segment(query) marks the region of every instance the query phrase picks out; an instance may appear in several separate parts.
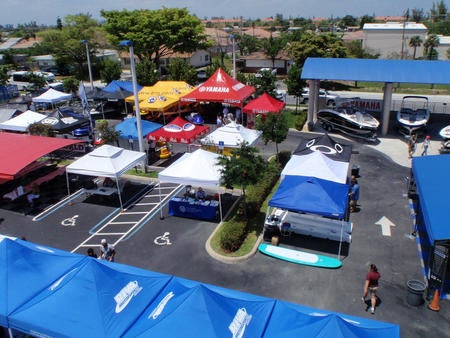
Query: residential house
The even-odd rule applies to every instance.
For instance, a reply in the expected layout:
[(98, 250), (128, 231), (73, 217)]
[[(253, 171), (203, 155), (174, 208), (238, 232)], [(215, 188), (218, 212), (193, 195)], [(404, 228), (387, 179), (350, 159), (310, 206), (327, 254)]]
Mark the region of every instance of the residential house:
[(272, 68), (276, 69), (278, 75), (286, 75), (288, 72), (292, 64), (292, 60), (286, 55), (284, 51), (281, 51), (277, 56), (273, 65), (271, 58), (267, 56), (264, 52), (255, 52), (249, 55), (240, 56), (236, 63), (238, 67), (242, 72), (249, 73), (256, 73), (259, 69), (264, 68)]

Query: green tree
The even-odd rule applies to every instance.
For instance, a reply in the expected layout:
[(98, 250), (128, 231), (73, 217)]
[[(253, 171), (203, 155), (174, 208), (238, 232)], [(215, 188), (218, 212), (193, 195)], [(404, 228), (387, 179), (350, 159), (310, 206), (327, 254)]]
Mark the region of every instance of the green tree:
[(145, 86), (151, 86), (155, 84), (158, 80), (158, 70), (157, 70), (154, 62), (149, 59), (145, 59), (138, 62), (136, 64), (136, 75), (137, 81), (140, 85)]
[(418, 35), (410, 37), (409, 46), (413, 48), (413, 59), (417, 58), (416, 57), (416, 51), (418, 47), (420, 47), (423, 41), (420, 36), (416, 36)]
[(347, 50), (345, 47), (341, 38), (331, 34), (323, 34), (305, 33), (302, 37), (300, 41), (293, 41), (288, 48), (288, 52), (293, 60), (299, 67), (303, 67), (304, 63), (308, 57), (323, 57), (342, 58), (347, 56)]
[(158, 65), (161, 57), (169, 55), (175, 52), (192, 52), (198, 49), (203, 49), (209, 46), (206, 35), (204, 33), (204, 27), (200, 19), (190, 14), (186, 8), (168, 8), (164, 7), (159, 10), (108, 11), (102, 10), (101, 14), (106, 20), (103, 26), (104, 30), (107, 32), (108, 38), (112, 44), (118, 46), (120, 41), (125, 40), (131, 40), (133, 43), (134, 51), (139, 60), (149, 59)]
[(429, 35), (424, 43), (425, 53), (427, 56), (428, 60), (437, 59), (438, 55), (436, 50), (434, 49), (439, 46), (439, 38), (437, 35), (433, 34)]
[(237, 46), (239, 50), (241, 55), (248, 55), (258, 50), (259, 44), (258, 39), (251, 35), (247, 34), (236, 34), (235, 37), (236, 35)]
[(275, 97), (276, 93), (275, 94), (276, 88), (276, 76), (269, 70), (264, 70), (259, 72), (255, 75), (251, 74), (248, 76), (247, 81), (251, 85), (255, 87), (255, 96), (259, 96), (265, 92), (274, 97)]
[(343, 27), (356, 26), (358, 25), (358, 19), (350, 15), (346, 15), (341, 19), (341, 23)]
[(417, 22), (417, 23), (421, 22), (425, 19), (424, 10), (422, 9), (415, 8), (413, 9), (412, 10), (412, 21)]
[(278, 144), (284, 141), (287, 137), (289, 129), (287, 120), (285, 114), (281, 113), (277, 114), (270, 113), (266, 115), (264, 122), (261, 113), (256, 117), (255, 126), (256, 129), (262, 131), (262, 138), (266, 146), (269, 141), (274, 142), (276, 146), (276, 150), (277, 160), (278, 160), (279, 149), (278, 148)]
[(78, 90), (80, 81), (74, 77), (68, 77), (63, 80), (63, 83), (64, 91), (68, 93), (76, 93)]
[(346, 43), (344, 44), (347, 48), (347, 53), (349, 57), (359, 58), (370, 59), (375, 59), (379, 58), (380, 54), (378, 53), (373, 53), (368, 49), (366, 49), (362, 48), (362, 46), (361, 41), (354, 40)]
[(31, 135), (41, 136), (54, 137), (55, 133), (51, 126), (46, 124), (36, 123), (32, 123), (27, 129), (28, 133)]
[(120, 78), (122, 71), (120, 64), (121, 63), (108, 59), (106, 59), (100, 63), (100, 77), (102, 81), (106, 83), (110, 83), (111, 81), (120, 79)]
[(76, 15), (69, 15), (64, 18), (64, 25), (59, 29), (52, 29), (46, 30), (40, 33), (43, 39), (42, 46), (48, 50), (50, 54), (54, 54), (59, 66), (76, 64), (78, 67), (78, 78), (82, 78), (88, 73), (84, 69), (84, 65), (87, 64), (86, 46), (81, 42), (85, 40), (89, 47), (92, 65), (95, 65), (95, 52), (96, 40), (100, 33), (100, 29), (96, 21), (88, 14), (80, 14)]
[(265, 54), (271, 59), (272, 63), (272, 68), (275, 68), (275, 61), (279, 54), (286, 45), (286, 43), (284, 39), (276, 37), (275, 39), (272, 35), (268, 38), (263, 38), (261, 41), (261, 45), (263, 49)]
[(8, 67), (4, 66), (0, 66), (0, 86), (6, 85), (8, 81)]
[(189, 65), (187, 61), (180, 58), (175, 58), (170, 61), (168, 68), (169, 80), (178, 81), (184, 81), (190, 84), (197, 84), (197, 75), (195, 69)]
[(242, 188), (243, 196), (243, 203), (245, 207), (245, 193), (247, 186), (257, 183), (266, 167), (266, 164), (263, 158), (259, 155), (259, 151), (257, 148), (249, 146), (247, 142), (243, 142), (240, 147), (235, 149), (231, 152), (231, 156), (225, 156), (221, 155), (218, 159), (218, 164), (222, 166), (221, 175), (226, 188), (231, 189), (237, 186)]
[(105, 144), (109, 144), (114, 145), (112, 144), (117, 144), (119, 136), (120, 136), (120, 132), (116, 131), (113, 127), (110, 127), (107, 120), (99, 120), (97, 123), (97, 128), (101, 137), (101, 138)]
[(433, 2), (432, 7), (430, 10), (430, 18), (432, 22), (436, 22), (443, 21), (447, 20), (448, 10), (443, 0), (441, 0), (437, 3)]
[(27, 88), (29, 90), (33, 92), (36, 91), (38, 91), (44, 88), (47, 84), (47, 82), (44, 77), (32, 72), (28, 72), (27, 75), (29, 78), (29, 82), (31, 83), (31, 87)]
[(360, 22), (360, 29), (362, 29), (365, 23), (373, 23), (375, 22), (375, 18), (373, 16), (365, 15), (361, 17)]
[(302, 68), (298, 67), (297, 64), (294, 63), (288, 72), (287, 76), (284, 81), (287, 87), (287, 93), (296, 97), (296, 114), (298, 111), (298, 104), (299, 98), (301, 95), (303, 91), (303, 89), (306, 85), (306, 81), (301, 79), (300, 75), (301, 77)]

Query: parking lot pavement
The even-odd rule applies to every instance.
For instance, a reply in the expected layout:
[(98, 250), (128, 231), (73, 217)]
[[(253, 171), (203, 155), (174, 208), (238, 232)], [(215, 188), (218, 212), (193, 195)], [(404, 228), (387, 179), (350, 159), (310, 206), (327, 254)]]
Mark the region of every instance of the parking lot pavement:
[[(228, 264), (212, 258), (205, 250), (206, 241), (219, 222), (208, 222), (168, 216), (166, 205), (163, 210), (164, 219), (155, 216), (133, 235), (116, 246), (118, 262), (256, 294), (367, 318), (400, 324), (402, 337), (448, 336), (450, 310), (449, 301), (441, 301), (441, 310), (437, 312), (428, 310), (426, 305), (412, 306), (407, 303), (407, 281), (412, 279), (423, 280), (416, 244), (411, 237), (411, 224), (406, 193), (405, 177), (410, 174), (409, 168), (395, 162), (391, 157), (364, 143), (344, 140), (353, 144), (352, 164), (359, 164), (361, 193), (358, 212), (351, 214), (350, 219), (354, 224), (352, 240), (343, 257), (343, 266), (336, 270), (321, 269), (289, 263), (257, 253), (247, 260)], [(86, 231), (91, 225), (74, 226), (71, 230), (59, 226), (60, 219), (33, 222), (30, 216), (25, 216), (0, 209), (0, 233), (19, 236), (25, 235), (29, 240), (68, 250), (73, 250), (73, 242), (70, 238), (87, 236)], [(365, 306), (361, 300), (364, 278), (370, 263), (376, 263), (381, 274), (379, 295), (382, 302), (373, 315), (365, 311)], [(336, 243), (328, 243), (326, 252), (322, 252), (325, 243), (311, 238), (302, 238), (308, 247), (303, 249), (337, 257)], [(302, 138), (311, 134), (291, 131), (287, 140), (278, 146), (280, 150), (294, 150)], [(275, 153), (275, 145), (258, 143), (261, 153), (265, 156)], [(390, 235), (383, 235), (380, 223), (383, 216), (390, 221)], [(67, 217), (74, 216), (71, 211)], [(340, 135), (332, 135), (339, 139)]]

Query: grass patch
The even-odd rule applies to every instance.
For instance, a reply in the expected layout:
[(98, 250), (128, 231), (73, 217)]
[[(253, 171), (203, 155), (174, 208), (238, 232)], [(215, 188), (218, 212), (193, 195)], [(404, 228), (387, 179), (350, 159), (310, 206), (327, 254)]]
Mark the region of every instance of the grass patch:
[(158, 178), (158, 173), (157, 171), (153, 171), (145, 172), (140, 169), (138, 169), (134, 168), (129, 170), (125, 173), (128, 175), (143, 177), (152, 178)]

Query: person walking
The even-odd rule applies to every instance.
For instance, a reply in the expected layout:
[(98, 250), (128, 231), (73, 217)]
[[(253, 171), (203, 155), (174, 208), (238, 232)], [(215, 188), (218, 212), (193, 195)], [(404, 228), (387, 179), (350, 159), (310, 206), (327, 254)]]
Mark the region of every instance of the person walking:
[(100, 259), (106, 260), (112, 262), (114, 262), (115, 254), (116, 254), (115, 249), (113, 245), (107, 243), (106, 239), (102, 239), (101, 241), (100, 254)]
[(350, 211), (351, 213), (356, 212), (356, 208), (358, 200), (359, 200), (359, 192), (360, 188), (357, 180), (355, 176), (351, 176), (351, 188), (349, 194), (349, 203)]
[(366, 297), (370, 291), (370, 293), (371, 309), (370, 307), (371, 314), (374, 314), (377, 300), (377, 295), (378, 285), (379, 287), (378, 281), (381, 275), (380, 274), (375, 264), (370, 264), (369, 268), (369, 272), (366, 274), (366, 278), (364, 288), (363, 294), (362, 298), (363, 302), (366, 302)]
[(422, 146), (423, 148), (423, 150), (421, 156), (427, 156), (428, 154), (428, 150), (430, 145), (431, 139), (429, 135), (427, 135), (424, 141)]
[(411, 159), (415, 151), (417, 139), (417, 134), (413, 133), (409, 136), (408, 141), (408, 158)]

